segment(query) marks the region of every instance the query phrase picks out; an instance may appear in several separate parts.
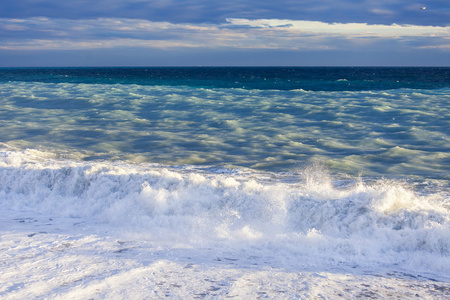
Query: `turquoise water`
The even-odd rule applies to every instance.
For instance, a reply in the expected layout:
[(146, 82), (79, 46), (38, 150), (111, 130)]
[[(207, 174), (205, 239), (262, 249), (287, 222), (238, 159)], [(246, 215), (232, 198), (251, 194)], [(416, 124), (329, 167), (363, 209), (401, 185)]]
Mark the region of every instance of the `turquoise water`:
[(1, 143), (22, 148), (42, 148), (56, 152), (75, 153), (84, 160), (101, 159), (156, 163), (169, 166), (194, 165), (233, 168), (248, 168), (268, 171), (291, 172), (313, 162), (324, 164), (332, 173), (373, 177), (434, 179), (450, 180), (450, 68), (73, 68), (51, 69), (0, 69), (0, 120), (2, 128)]
[[(450, 68), (96, 68), (60, 69), (0, 69), (0, 210), (6, 219), (14, 214), (20, 220), (47, 217), (52, 220), (63, 218), (76, 234), (82, 234), (74, 224), (101, 224), (106, 232), (118, 230), (127, 234), (131, 240), (149, 240), (157, 249), (188, 249), (199, 254), (206, 249), (212, 253), (242, 253), (264, 265), (268, 261), (282, 261), (281, 266), (302, 270), (307, 263), (315, 272), (342, 267), (347, 275), (367, 269), (370, 274), (379, 274), (379, 269), (417, 275), (413, 278), (448, 278), (450, 267)], [(242, 269), (254, 267), (243, 263)]]

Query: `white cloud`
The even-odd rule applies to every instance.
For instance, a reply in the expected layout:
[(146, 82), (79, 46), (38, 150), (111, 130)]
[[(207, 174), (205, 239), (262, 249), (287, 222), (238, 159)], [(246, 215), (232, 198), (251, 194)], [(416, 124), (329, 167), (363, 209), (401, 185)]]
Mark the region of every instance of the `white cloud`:
[[(213, 48), (290, 49), (306, 49), (311, 50), (318, 49), (345, 49), (350, 46), (361, 47), (368, 47), (374, 43), (385, 41), (408, 42), (403, 46), (408, 47), (422, 48), (431, 47), (448, 50), (448, 39), (450, 35), (450, 27), (406, 25), (371, 25), (363, 23), (329, 23), (314, 21), (284, 20), (274, 19), (258, 19), (252, 20), (240, 18), (228, 18), (224, 24), (176, 24), (168, 22), (154, 22), (137, 19), (119, 19), (107, 18), (83, 20), (39, 18), (21, 19), (4, 19), (0, 20), (0, 49), (8, 50), (67, 49), (90, 49), (128, 47), (149, 48), (176, 48), (191, 47)], [(427, 44), (427, 38), (433, 38), (433, 44)]]
[(231, 25), (246, 26), (253, 28), (258, 28), (277, 29), (280, 31), (296, 31), (300, 32), (304, 31), (310, 33), (321, 34), (325, 33), (330, 34), (338, 34), (349, 37), (354, 36), (378, 37), (385, 38), (408, 36), (422, 36), (429, 35), (446, 37), (450, 37), (450, 27), (426, 26), (391, 24), (393, 25), (371, 25), (364, 23), (329, 23), (314, 21), (299, 21), (289, 20), (263, 19), (253, 20), (229, 18), (227, 20)]

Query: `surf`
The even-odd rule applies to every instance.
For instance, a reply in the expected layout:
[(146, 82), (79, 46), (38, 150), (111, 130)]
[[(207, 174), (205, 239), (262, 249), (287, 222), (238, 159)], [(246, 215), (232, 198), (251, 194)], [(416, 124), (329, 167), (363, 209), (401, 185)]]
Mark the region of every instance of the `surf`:
[[(424, 262), (420, 255), (442, 259), (450, 254), (449, 221), (450, 216), (448, 197), (444, 194), (421, 194), (414, 191), (411, 186), (387, 180), (379, 180), (368, 183), (358, 178), (336, 179), (324, 167), (316, 164), (287, 177), (276, 178), (270, 173), (221, 169), (217, 172), (189, 167), (176, 168), (167, 166), (103, 161), (81, 162), (51, 158), (46, 153), (6, 151), (2, 150), (0, 157), (0, 204), (3, 209), (96, 221), (128, 233), (142, 236), (146, 239), (166, 243), (173, 241), (197, 246), (220, 245), (233, 248), (243, 246), (276, 248), (294, 255), (316, 255), (316, 250), (325, 261), (338, 258), (348, 263), (369, 264), (409, 264), (412, 257), (418, 261), (418, 267)], [(446, 264), (439, 267), (447, 270), (450, 266)]]

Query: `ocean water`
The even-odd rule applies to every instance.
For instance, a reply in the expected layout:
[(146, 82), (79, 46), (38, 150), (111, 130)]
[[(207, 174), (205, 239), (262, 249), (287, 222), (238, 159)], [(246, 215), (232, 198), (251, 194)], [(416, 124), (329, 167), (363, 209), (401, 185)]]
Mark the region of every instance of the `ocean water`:
[(222, 298), (229, 297), (310, 298), (405, 297), (446, 298), (450, 293), (450, 68), (199, 68), (0, 68), (0, 209), (2, 213), (1, 266), (5, 287), (0, 289), (0, 296), (8, 298), (129, 297)]

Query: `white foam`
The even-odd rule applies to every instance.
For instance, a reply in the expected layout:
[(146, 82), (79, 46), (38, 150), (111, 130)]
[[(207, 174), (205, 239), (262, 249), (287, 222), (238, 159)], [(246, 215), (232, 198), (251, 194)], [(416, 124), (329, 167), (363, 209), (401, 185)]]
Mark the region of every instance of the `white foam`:
[(256, 173), (220, 174), (192, 169), (172, 169), (147, 165), (104, 162), (80, 162), (55, 160), (47, 155), (36, 155), (37, 151), (2, 151), (0, 158), (0, 204), (2, 208), (98, 221), (126, 231), (140, 234), (147, 233), (149, 239), (166, 240), (174, 239), (188, 243), (194, 242), (202, 245), (220, 243), (237, 246), (247, 243), (270, 243), (277, 248), (300, 243), (293, 254), (311, 255), (312, 249), (320, 250), (323, 256), (342, 256), (344, 261), (356, 261), (363, 264), (385, 262), (385, 253), (390, 253), (392, 259), (406, 263), (410, 254), (425, 253), (441, 258), (450, 254), (450, 235), (445, 232), (449, 227), (448, 199), (445, 194), (419, 195), (412, 191), (411, 187), (395, 184), (385, 180), (375, 184), (365, 184), (357, 180), (345, 188), (339, 188), (322, 167), (315, 166), (305, 169), (304, 175), (298, 175), (298, 180), (290, 183), (265, 179)]
[(175, 297), (193, 297), (197, 294), (221, 297), (231, 295), (255, 297), (262, 289), (268, 297), (315, 297), (319, 295), (333, 297), (337, 291), (348, 298), (355, 293), (364, 294), (360, 283), (381, 285), (376, 294), (408, 296), (411, 291), (424, 297), (445, 294), (450, 266), (449, 198), (443, 193), (415, 193), (410, 185), (381, 180), (369, 184), (360, 179), (335, 180), (321, 164), (315, 164), (287, 177), (277, 174), (210, 168), (181, 167), (173, 168), (145, 164), (99, 161), (85, 162), (59, 159), (53, 152), (4, 148), (0, 153), (0, 171), (1, 249), (7, 250), (0, 255), (3, 262), (1, 279), (5, 284), (0, 295), (12, 298), (92, 297), (97, 294), (102, 296), (153, 297), (168, 295)]

